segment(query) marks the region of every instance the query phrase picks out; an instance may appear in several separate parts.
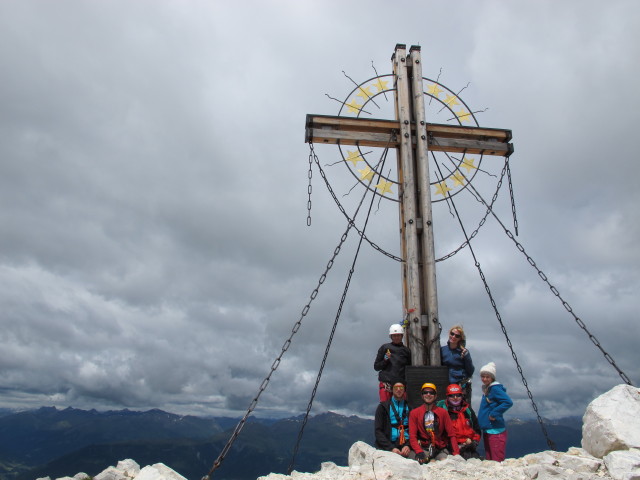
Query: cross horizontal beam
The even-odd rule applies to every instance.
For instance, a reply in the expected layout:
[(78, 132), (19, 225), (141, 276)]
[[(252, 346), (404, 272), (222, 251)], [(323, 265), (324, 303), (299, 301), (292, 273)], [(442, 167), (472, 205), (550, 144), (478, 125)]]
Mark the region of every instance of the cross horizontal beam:
[[(347, 117), (318, 115), (308, 114), (306, 121), (305, 143), (316, 143), (381, 147), (399, 147), (398, 135), (400, 131), (400, 124), (398, 120), (366, 119)], [(435, 151), (502, 156), (508, 157), (514, 152), (513, 145), (509, 143), (512, 137), (511, 130), (426, 123), (428, 150)], [(415, 124), (411, 129), (415, 134)]]

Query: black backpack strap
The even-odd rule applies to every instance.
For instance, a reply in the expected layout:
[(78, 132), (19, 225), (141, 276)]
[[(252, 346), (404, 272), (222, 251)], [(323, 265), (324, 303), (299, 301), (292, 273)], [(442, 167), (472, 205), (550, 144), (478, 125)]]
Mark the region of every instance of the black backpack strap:
[(407, 417), (408, 409), (406, 403), (402, 410), (402, 415), (400, 415), (393, 402), (393, 400), (390, 400), (390, 407), (393, 411), (396, 418), (399, 421), (399, 425), (404, 425), (404, 421)]

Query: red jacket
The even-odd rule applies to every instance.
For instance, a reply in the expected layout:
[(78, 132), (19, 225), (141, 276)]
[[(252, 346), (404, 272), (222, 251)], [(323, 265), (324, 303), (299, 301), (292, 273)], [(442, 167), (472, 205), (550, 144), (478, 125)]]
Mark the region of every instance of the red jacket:
[(474, 424), (471, 418), (467, 416), (466, 406), (458, 412), (449, 412), (450, 416), (453, 413), (456, 418), (451, 420), (458, 442), (463, 442), (469, 439), (479, 442), (480, 440), (480, 433), (474, 430), (473, 426), (477, 428), (477, 419)]
[[(459, 449), (453, 426), (447, 410), (434, 405), (432, 411), (436, 418), (436, 428), (434, 432), (434, 436), (433, 443), (435, 447), (440, 449), (449, 447), (454, 455), (459, 455)], [(409, 432), (411, 448), (418, 454), (424, 451), (420, 444), (428, 445), (431, 441), (424, 426), (424, 416), (426, 412), (426, 405), (423, 405), (411, 411), (409, 417)]]

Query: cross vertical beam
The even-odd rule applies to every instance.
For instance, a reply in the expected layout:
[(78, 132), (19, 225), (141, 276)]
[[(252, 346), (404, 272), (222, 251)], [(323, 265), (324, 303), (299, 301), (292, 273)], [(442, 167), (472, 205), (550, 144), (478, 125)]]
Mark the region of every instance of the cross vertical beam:
[(421, 221), (418, 222), (422, 227), (420, 247), (422, 260), (422, 287), (423, 299), (426, 309), (421, 317), (422, 327), (426, 327), (426, 337), (425, 365), (440, 365), (441, 360), (440, 355), (437, 292), (435, 260), (434, 235), (433, 229), (428, 148), (423, 88), (423, 80), (421, 59), (419, 46), (411, 46), (410, 53), (412, 77), (413, 108), (416, 126), (416, 148), (414, 152), (417, 166), (417, 177), (416, 181), (418, 191)]
[(400, 126), (398, 165), (398, 178), (401, 189), (399, 193), (401, 246), (404, 261), (402, 269), (403, 305), (408, 321), (406, 328), (408, 345), (411, 350), (413, 365), (440, 365), (438, 322), (434, 243), (428, 162), (427, 133), (422, 83), (422, 71), (419, 47), (413, 46), (408, 57), (405, 45), (397, 45), (392, 60), (396, 84), (396, 117)]

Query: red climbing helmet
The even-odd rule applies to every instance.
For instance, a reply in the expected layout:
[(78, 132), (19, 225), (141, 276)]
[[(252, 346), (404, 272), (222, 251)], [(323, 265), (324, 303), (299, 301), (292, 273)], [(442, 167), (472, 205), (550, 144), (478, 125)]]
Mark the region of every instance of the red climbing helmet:
[(462, 388), (457, 384), (450, 384), (447, 388), (446, 393), (447, 395), (458, 394), (462, 394)]

